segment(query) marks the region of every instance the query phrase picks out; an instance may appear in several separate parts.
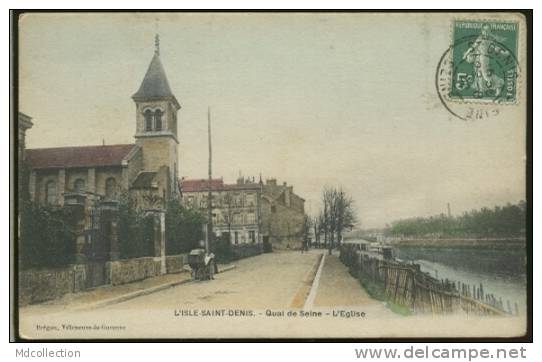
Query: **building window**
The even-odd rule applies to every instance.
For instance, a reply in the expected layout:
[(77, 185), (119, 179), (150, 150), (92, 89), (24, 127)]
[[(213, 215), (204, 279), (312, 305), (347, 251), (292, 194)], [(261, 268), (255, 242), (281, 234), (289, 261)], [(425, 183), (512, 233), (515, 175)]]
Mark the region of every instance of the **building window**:
[(249, 231), (249, 236), (252, 243), (255, 243), (256, 241), (256, 235), (254, 230), (250, 230), (252, 231)]
[(155, 130), (158, 131), (162, 130), (162, 112), (161, 110), (157, 110), (156, 109), (154, 118), (155, 122)]
[(74, 191), (77, 193), (85, 193), (85, 180), (80, 178), (74, 181)]
[(53, 205), (57, 203), (57, 190), (55, 181), (48, 181), (46, 185), (46, 193), (45, 195), (46, 203), (50, 205)]
[(233, 214), (233, 224), (238, 225), (244, 224), (243, 223), (243, 218), (241, 214), (237, 212)]
[(106, 198), (109, 199), (114, 199), (116, 195), (116, 182), (115, 178), (111, 177), (106, 180), (105, 190)]
[(255, 224), (256, 222), (256, 218), (254, 213), (252, 212), (251, 212), (247, 214), (247, 223), (250, 224)]
[(237, 245), (239, 242), (239, 235), (238, 231), (235, 231), (234, 234), (234, 243)]
[(145, 130), (148, 131), (152, 131), (153, 126), (152, 128), (153, 118), (152, 111), (147, 109), (144, 113), (145, 123)]

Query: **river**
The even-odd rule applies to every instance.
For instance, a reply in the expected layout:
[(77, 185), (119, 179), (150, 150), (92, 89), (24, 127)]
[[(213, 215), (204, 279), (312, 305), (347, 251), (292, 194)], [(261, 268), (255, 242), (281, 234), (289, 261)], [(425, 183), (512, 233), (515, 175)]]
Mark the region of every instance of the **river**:
[(517, 249), (465, 248), (454, 247), (444, 248), (413, 246), (394, 246), (395, 258), (420, 264), (422, 270), (439, 279), (448, 279), (452, 281), (479, 286), (482, 282), (485, 294), (492, 293), (497, 298), (501, 297), (506, 308), (506, 301), (510, 300), (512, 311), (516, 302), (521, 315), (526, 313), (527, 290), (525, 249), (521, 248)]

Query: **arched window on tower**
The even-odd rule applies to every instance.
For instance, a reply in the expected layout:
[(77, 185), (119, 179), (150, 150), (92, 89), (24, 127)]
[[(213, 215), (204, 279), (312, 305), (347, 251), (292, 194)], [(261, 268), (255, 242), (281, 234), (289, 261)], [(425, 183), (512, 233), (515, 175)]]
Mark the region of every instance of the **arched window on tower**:
[(144, 113), (145, 123), (145, 130), (148, 131), (152, 131), (153, 125), (153, 115), (151, 110), (147, 109)]
[(81, 178), (78, 179), (74, 181), (74, 191), (77, 193), (84, 193), (85, 191), (85, 180)]
[(105, 194), (106, 198), (110, 200), (116, 198), (117, 187), (115, 178), (111, 177), (106, 180), (105, 190)]
[(45, 200), (48, 205), (53, 205), (57, 203), (57, 192), (56, 185), (55, 181), (50, 180), (52, 181), (50, 181), (46, 183), (45, 192)]
[(161, 131), (162, 129), (162, 111), (158, 109), (158, 110), (155, 111), (154, 121), (155, 119), (155, 130), (157, 131)]

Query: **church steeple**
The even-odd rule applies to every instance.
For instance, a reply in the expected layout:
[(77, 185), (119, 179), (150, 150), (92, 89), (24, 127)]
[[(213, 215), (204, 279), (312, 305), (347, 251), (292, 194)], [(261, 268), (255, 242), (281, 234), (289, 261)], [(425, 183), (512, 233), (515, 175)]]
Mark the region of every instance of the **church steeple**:
[(180, 106), (176, 98), (170, 88), (166, 74), (160, 59), (159, 37), (157, 33), (155, 40), (155, 48), (154, 55), (149, 66), (142, 82), (137, 92), (131, 97), (136, 102), (140, 101), (155, 100), (165, 99), (173, 101), (178, 110)]
[(178, 140), (177, 113), (181, 107), (171, 89), (163, 66), (160, 59), (160, 40), (158, 35), (155, 35), (154, 54), (139, 89), (132, 97), (136, 105), (136, 143), (142, 147), (143, 160), (143, 167), (144, 171), (156, 172), (166, 165), (169, 171), (171, 185), (170, 190), (176, 190), (177, 186), (178, 162), (177, 150)]

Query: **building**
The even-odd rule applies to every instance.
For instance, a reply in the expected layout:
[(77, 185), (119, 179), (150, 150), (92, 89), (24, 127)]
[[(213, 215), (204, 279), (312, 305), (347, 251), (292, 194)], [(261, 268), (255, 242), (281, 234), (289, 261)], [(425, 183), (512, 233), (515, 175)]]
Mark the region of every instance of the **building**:
[[(261, 184), (249, 179), (240, 177), (235, 184), (225, 184), (222, 179), (211, 179), (213, 230), (217, 237), (229, 237), (232, 245), (262, 243), (261, 228)], [(187, 206), (205, 211), (208, 207), (208, 189), (209, 181), (205, 179), (181, 179), (182, 202)]]
[(62, 205), (68, 200), (77, 200), (85, 203), (88, 208), (97, 200), (116, 200), (122, 192), (130, 192), (135, 200), (136, 206), (143, 208), (161, 208), (166, 201), (175, 197), (179, 193), (177, 181), (178, 165), (177, 144), (177, 115), (180, 105), (170, 88), (165, 72), (160, 60), (159, 40), (157, 35), (154, 55), (138, 90), (132, 97), (136, 110), (134, 123), (135, 129), (135, 143), (107, 145), (30, 149), (26, 150), (25, 161), (30, 171), (28, 189), (31, 199), (41, 204)]
[(26, 134), (27, 130), (33, 126), (32, 118), (29, 116), (19, 111), (18, 116), (18, 133), (17, 137), (18, 137), (17, 165), (19, 169), (18, 174), (18, 194), (21, 201), (22, 197), (26, 197), (26, 193), (23, 193), (23, 190), (26, 190), (27, 176), (26, 170), (23, 168), (26, 148)]
[[(170, 87), (160, 59), (159, 40), (157, 35), (154, 54), (139, 88), (132, 98), (135, 104), (135, 142), (131, 144), (97, 145), (32, 149), (24, 150), (24, 162), (28, 183), (24, 186), (30, 200), (41, 205), (56, 207), (68, 205), (77, 219), (71, 227), (75, 237), (75, 262), (84, 266), (87, 287), (105, 284), (111, 275), (110, 263), (121, 258), (118, 236), (118, 204), (123, 194), (129, 196), (135, 207), (154, 217), (154, 256), (160, 258), (160, 274), (166, 274), (165, 236), (165, 209), (167, 200), (175, 200), (179, 196), (178, 181), (177, 129), (178, 123), (177, 114), (180, 106)], [(29, 119), (23, 116), (22, 127), (29, 128)]]
[[(240, 177), (235, 184), (225, 184), (222, 179), (213, 179), (211, 183), (212, 189), (212, 204), (213, 230), (219, 237), (227, 233), (233, 245), (249, 243), (269, 243), (278, 249), (299, 247), (301, 242), (304, 218), (304, 199), (293, 193), (293, 186), (289, 186), (285, 183), (277, 185), (276, 179), (267, 180), (265, 184), (261, 181), (255, 183), (254, 179)], [(199, 209), (204, 213), (208, 206), (207, 202), (208, 194), (208, 180), (204, 179), (181, 180), (182, 201), (185, 205)]]
[(26, 131), (33, 126), (32, 118), (29, 116), (19, 111), (18, 116), (18, 159), (20, 163), (24, 159), (25, 153), (26, 135)]
[(304, 206), (305, 200), (294, 193), (293, 188), (285, 182), (281, 185), (277, 184), (277, 179), (268, 179), (264, 185), (262, 182), (262, 199), (261, 208), (263, 241), (271, 243), (274, 248), (296, 248), (301, 246), (303, 232), (304, 214), (305, 216)]

